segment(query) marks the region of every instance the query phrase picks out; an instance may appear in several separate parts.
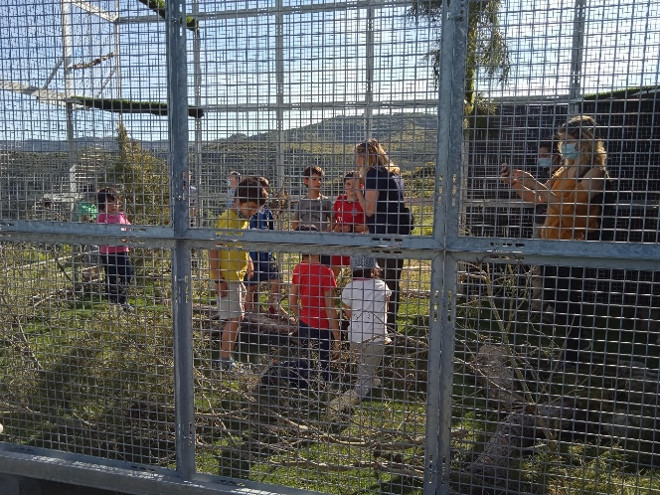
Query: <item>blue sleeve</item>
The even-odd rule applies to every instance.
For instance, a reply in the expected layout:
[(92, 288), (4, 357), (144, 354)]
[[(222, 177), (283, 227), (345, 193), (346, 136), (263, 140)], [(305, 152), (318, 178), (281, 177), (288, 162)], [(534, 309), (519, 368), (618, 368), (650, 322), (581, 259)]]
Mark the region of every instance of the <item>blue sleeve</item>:
[(274, 217), (271, 211), (265, 208), (264, 213), (265, 211), (266, 221), (266, 228), (269, 230), (274, 230)]

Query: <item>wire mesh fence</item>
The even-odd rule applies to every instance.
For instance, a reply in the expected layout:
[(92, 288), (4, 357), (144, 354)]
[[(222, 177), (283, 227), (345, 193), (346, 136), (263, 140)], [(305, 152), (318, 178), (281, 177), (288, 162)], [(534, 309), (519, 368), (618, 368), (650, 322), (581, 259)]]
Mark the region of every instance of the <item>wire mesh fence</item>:
[(4, 109), (0, 156), (0, 298), (2, 325), (0, 408), (2, 472), (137, 493), (162, 493), (163, 482), (183, 493), (213, 493), (241, 489), (267, 493), (652, 493), (659, 492), (657, 438), (660, 319), (658, 256), (658, 127), (659, 9), (653, 2), (332, 2), (149, 2), (65, 0), (34, 5), (14, 0), (1, 20), (0, 94)]
[[(657, 386), (659, 347), (657, 262), (645, 263), (658, 244), (658, 161), (653, 137), (657, 133), (658, 71), (646, 64), (657, 59), (658, 35), (652, 26), (659, 13), (655, 6), (588, 2), (535, 4), (513, 2), (500, 5), (499, 28), (506, 35), (508, 52), (492, 77), (479, 77), (480, 66), (467, 66), (475, 71), (472, 114), (466, 118), (463, 163), (455, 165), (464, 183), (458, 238), (508, 238), (484, 247), (477, 257), (456, 257), (457, 289), (454, 400), (451, 420), (466, 430), (465, 437), (453, 446), (456, 492), (470, 494), (483, 489), (489, 493), (621, 493), (657, 490)], [(573, 243), (554, 249), (556, 239)], [(507, 70), (505, 85), (496, 81)]]

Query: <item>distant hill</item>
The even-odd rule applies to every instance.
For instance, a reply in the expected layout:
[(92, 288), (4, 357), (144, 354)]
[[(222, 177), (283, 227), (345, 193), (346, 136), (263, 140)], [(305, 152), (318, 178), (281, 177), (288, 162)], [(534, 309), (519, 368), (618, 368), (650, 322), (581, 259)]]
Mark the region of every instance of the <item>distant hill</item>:
[[(365, 119), (360, 116), (340, 116), (305, 126), (284, 131), (284, 144), (287, 164), (313, 163), (338, 165), (346, 160), (352, 160), (353, 145), (364, 140), (366, 132)], [(435, 159), (438, 120), (436, 115), (421, 113), (400, 113), (392, 115), (375, 115), (372, 121), (372, 136), (378, 139), (386, 148), (394, 161), (403, 169), (413, 169)], [(236, 154), (255, 156), (262, 164), (272, 162), (276, 159), (277, 131), (270, 131), (249, 136), (237, 135), (224, 139), (203, 143), (202, 151), (211, 162), (221, 160), (229, 166), (243, 170), (251, 165), (250, 161), (243, 163), (237, 159)]]
[[(394, 160), (404, 169), (414, 168), (434, 159), (437, 128), (437, 116), (430, 113), (400, 113), (391, 115), (374, 115), (372, 122), (372, 135), (384, 144)], [(365, 119), (360, 116), (340, 116), (305, 126), (284, 131), (285, 152), (290, 155), (302, 155), (306, 161), (312, 154), (334, 162), (345, 159), (351, 153), (354, 144), (363, 140), (366, 132)], [(238, 167), (255, 162), (255, 158), (268, 161), (274, 160), (278, 138), (275, 130), (249, 136), (237, 134), (225, 139), (203, 142), (202, 153), (209, 154), (210, 162), (215, 162), (213, 156), (218, 153), (224, 154), (221, 161)], [(0, 141), (0, 148), (7, 151), (52, 153), (68, 151), (68, 142), (33, 139), (21, 142)], [(74, 145), (76, 150), (93, 148), (114, 152), (118, 151), (116, 136), (99, 137), (87, 137), (75, 138)], [(140, 141), (142, 148), (161, 156), (169, 152), (169, 143), (165, 140), (153, 141)], [(300, 162), (300, 156), (292, 162)]]
[[(13, 141), (0, 141), (0, 148), (9, 151), (42, 152), (64, 152), (68, 151), (68, 145), (67, 141), (56, 141), (41, 139), (32, 139), (21, 142)], [(116, 137), (109, 136), (100, 138), (92, 137), (87, 137), (75, 138), (74, 143), (75, 149), (95, 148), (99, 148), (111, 151), (118, 151), (118, 149)]]

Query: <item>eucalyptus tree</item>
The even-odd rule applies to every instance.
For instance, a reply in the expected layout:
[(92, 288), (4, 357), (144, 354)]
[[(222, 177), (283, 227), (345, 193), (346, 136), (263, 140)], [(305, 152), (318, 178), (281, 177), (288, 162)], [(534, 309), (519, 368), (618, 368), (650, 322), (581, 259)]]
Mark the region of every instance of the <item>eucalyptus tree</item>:
[[(500, 83), (505, 83), (508, 77), (510, 66), (510, 55), (499, 17), (502, 0), (470, 0), (468, 4), (467, 50), (465, 96), (465, 114), (470, 114), (474, 109), (476, 99), (475, 90), (475, 80), (480, 69), (490, 78), (496, 77)], [(429, 54), (433, 58), (436, 81), (439, 76), (440, 48), (440, 32), (442, 21), (443, 4), (448, 4), (448, 0), (413, 0), (408, 13), (419, 21), (425, 21), (438, 30), (438, 36)]]

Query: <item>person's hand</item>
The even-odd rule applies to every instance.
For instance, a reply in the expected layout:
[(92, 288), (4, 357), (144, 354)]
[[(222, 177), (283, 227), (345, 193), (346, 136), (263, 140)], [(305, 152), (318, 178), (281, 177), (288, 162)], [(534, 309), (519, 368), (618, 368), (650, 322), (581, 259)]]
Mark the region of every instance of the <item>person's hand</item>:
[(511, 169), (506, 162), (504, 164), (503, 162), (500, 171), (500, 177), (502, 181), (508, 184), (512, 183), (511, 173)]
[(216, 281), (215, 286), (217, 295), (220, 297), (226, 297), (228, 294), (228, 286), (226, 281), (224, 280), (220, 280), (222, 281)]
[(522, 186), (531, 189), (535, 189), (534, 185), (536, 181), (532, 174), (528, 172), (519, 169), (515, 169), (510, 172), (511, 182), (520, 182)]
[(521, 188), (526, 187), (533, 188), (533, 186), (536, 182), (534, 178), (531, 174), (520, 169), (511, 169), (507, 163), (503, 163), (501, 169), (501, 180), (514, 188)]
[(340, 359), (341, 355), (341, 345), (339, 341), (335, 340), (333, 340), (332, 345), (332, 349), (331, 358), (333, 361), (337, 361)]

